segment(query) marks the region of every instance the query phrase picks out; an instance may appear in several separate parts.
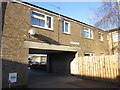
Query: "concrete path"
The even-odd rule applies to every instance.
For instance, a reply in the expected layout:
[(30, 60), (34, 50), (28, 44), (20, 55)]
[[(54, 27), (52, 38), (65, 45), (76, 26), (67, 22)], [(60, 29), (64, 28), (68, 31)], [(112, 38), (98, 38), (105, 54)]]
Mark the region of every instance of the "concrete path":
[(88, 80), (84, 80), (86, 79), (81, 80), (77, 79), (79, 80), (76, 80), (72, 82), (71, 83), (71, 84), (79, 86), (82, 88), (120, 88), (120, 86), (116, 85), (118, 84), (105, 82), (100, 81)]
[(54, 73), (48, 73), (43, 71), (39, 71), (29, 70), (28, 73), (29, 75), (28, 88), (80, 88), (80, 86), (74, 85), (70, 83), (73, 82), (78, 79), (74, 76), (68, 75), (62, 75)]
[(109, 83), (102, 82), (98, 81), (88, 80), (77, 78), (74, 76), (68, 75), (64, 75), (53, 73), (48, 73), (43, 71), (39, 71), (29, 70), (28, 73), (29, 73), (29, 77), (28, 88), (118, 88), (118, 85)]

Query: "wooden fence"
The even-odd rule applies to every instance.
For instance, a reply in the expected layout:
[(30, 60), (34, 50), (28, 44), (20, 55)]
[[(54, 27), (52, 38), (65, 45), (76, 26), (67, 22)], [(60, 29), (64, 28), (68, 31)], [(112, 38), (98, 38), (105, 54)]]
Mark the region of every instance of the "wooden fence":
[(78, 64), (76, 68), (78, 70), (77, 73), (78, 75), (83, 76), (94, 77), (104, 79), (108, 79), (115, 80), (117, 77), (119, 73), (118, 70), (118, 56), (117, 54), (115, 55), (99, 56), (89, 56), (79, 57), (76, 59), (74, 60), (76, 61), (75, 64)]

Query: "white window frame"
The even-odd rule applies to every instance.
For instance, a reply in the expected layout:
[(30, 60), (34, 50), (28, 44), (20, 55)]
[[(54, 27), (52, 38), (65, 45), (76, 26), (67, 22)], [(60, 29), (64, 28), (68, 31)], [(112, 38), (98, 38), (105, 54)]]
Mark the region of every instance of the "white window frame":
[(112, 33), (112, 36), (113, 42), (119, 42), (120, 40), (120, 33), (117, 31), (116, 31)]
[(105, 54), (104, 53), (100, 53), (100, 55), (102, 58)]
[[(32, 25), (32, 23), (30, 24), (33, 26), (46, 29), (53, 30), (53, 17), (45, 14), (43, 13), (37, 12), (39, 11), (31, 10), (31, 17), (37, 18), (38, 19), (45, 20), (45, 27), (42, 27), (38, 25)], [(51, 17), (51, 28), (48, 28), (47, 25), (47, 17)], [(35, 15), (32, 15), (32, 12), (34, 12), (45, 16), (45, 18), (40, 17)], [(32, 22), (32, 20), (30, 21)]]
[[(63, 33), (70, 34), (70, 22), (63, 20), (64, 22), (64, 31), (62, 30)], [(66, 32), (65, 27), (65, 23), (68, 23), (68, 32)], [(62, 27), (62, 29), (63, 29), (63, 28)]]
[(108, 36), (107, 34), (106, 39), (109, 40), (109, 35)]
[(103, 41), (103, 33), (101, 32), (99, 32), (99, 40), (102, 41)]
[[(89, 33), (88, 37), (85, 37), (83, 33), (83, 37), (91, 39), (93, 39), (93, 30), (89, 29), (85, 27), (82, 27), (82, 28), (83, 32), (81, 33), (86, 32), (88, 32)], [(91, 37), (90, 33), (91, 34), (91, 30), (92, 32), (92, 37)], [(84, 30), (83, 28), (85, 28), (89, 30)]]

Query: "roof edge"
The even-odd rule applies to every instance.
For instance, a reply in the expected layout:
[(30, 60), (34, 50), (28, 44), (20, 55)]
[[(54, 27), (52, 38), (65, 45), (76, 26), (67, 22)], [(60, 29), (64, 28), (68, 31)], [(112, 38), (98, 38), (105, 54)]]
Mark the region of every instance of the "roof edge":
[(57, 15), (59, 16), (60, 15), (61, 16), (69, 19), (82, 24), (85, 25), (98, 29), (102, 31), (105, 31), (101, 29), (91, 25), (85, 23), (80, 21), (67, 16), (57, 13), (52, 11), (39, 6), (29, 3), (25, 1), (19, 0), (13, 0), (13, 2), (18, 2), (16, 3), (20, 2), (24, 4), (25, 4), (38, 8), (46, 11)]
[(120, 27), (118, 28), (116, 28), (108, 30), (109, 32), (120, 31)]

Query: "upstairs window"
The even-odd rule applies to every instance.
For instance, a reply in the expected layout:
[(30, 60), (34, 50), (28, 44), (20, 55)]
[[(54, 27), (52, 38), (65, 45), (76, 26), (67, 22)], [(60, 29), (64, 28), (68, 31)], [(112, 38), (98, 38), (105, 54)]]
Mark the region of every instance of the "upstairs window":
[(100, 53), (100, 56), (103, 57), (104, 55), (104, 53)]
[(113, 42), (119, 42), (120, 40), (120, 33), (118, 33), (117, 31), (112, 33)]
[(106, 39), (109, 40), (109, 35), (107, 35)]
[(70, 23), (66, 21), (63, 20), (62, 23), (62, 32), (65, 33), (70, 34)]
[(103, 33), (101, 32), (99, 32), (99, 40), (102, 41), (103, 41)]
[(88, 38), (93, 39), (93, 30), (83, 27), (83, 37), (84, 37)]
[(32, 11), (31, 14), (31, 25), (44, 28), (48, 29), (52, 29), (52, 17), (44, 14), (42, 13), (40, 13), (36, 11)]

